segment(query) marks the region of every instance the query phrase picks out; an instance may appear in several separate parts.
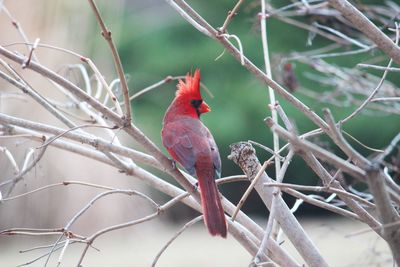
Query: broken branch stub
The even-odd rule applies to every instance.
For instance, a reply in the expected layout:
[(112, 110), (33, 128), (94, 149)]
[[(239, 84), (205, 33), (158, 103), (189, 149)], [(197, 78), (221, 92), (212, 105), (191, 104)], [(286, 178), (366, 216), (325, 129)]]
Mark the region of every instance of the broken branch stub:
[(259, 170), (261, 166), (260, 162), (256, 156), (255, 150), (250, 143), (246, 142), (239, 142), (230, 145), (231, 153), (228, 157), (232, 161), (239, 166), (250, 181), (254, 179)]
[[(309, 237), (281, 197), (278, 193), (275, 200), (275, 210), (276, 208), (275, 218), (288, 238), (303, 258), (307, 265), (313, 267), (325, 267), (329, 266), (320, 253), (315, 245)], [(228, 158), (238, 165), (246, 175), (251, 182), (254, 179), (262, 167), (256, 155), (256, 151), (249, 142), (240, 142), (230, 145), (231, 153)], [(274, 188), (270, 186), (264, 186), (265, 183), (270, 183), (275, 182), (264, 172), (262, 172), (254, 187), (264, 203), (269, 210), (271, 209), (271, 205), (274, 194)]]

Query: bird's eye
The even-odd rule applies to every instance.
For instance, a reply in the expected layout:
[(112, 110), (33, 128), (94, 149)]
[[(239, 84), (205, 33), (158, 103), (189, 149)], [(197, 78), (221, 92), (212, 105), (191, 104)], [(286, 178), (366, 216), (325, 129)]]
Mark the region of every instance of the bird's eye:
[(195, 109), (199, 108), (203, 101), (204, 100), (199, 99), (201, 100), (191, 100), (191, 105), (195, 108), (197, 108)]

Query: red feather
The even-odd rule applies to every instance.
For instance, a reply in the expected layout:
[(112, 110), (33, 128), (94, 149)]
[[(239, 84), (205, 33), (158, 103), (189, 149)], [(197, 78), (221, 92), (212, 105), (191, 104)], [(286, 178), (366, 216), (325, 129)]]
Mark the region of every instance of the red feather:
[(220, 199), (218, 189), (215, 182), (215, 178), (219, 178), (221, 170), (221, 162), (219, 152), (213, 137), (208, 129), (200, 120), (200, 115), (210, 111), (209, 107), (202, 99), (200, 92), (200, 72), (197, 68), (193, 76), (187, 75), (185, 81), (180, 80), (178, 86), (175, 98), (169, 107), (164, 117), (162, 133), (162, 141), (171, 156), (178, 162), (192, 175), (196, 175), (198, 179), (205, 224), (211, 234), (226, 237), (227, 233), (227, 225), (223, 208)]

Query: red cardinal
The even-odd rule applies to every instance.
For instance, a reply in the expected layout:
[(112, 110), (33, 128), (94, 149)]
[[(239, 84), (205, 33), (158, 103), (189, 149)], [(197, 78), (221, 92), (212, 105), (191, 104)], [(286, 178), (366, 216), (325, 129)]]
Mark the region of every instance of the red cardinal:
[(212, 236), (219, 235), (226, 238), (227, 232), (227, 226), (217, 187), (214, 179), (220, 177), (221, 167), (221, 161), (217, 146), (212, 135), (208, 129), (200, 120), (200, 115), (210, 111), (210, 108), (203, 100), (200, 93), (200, 72), (197, 68), (192, 78), (188, 73), (185, 81), (179, 80), (175, 98), (167, 110), (163, 119), (162, 140), (164, 145), (174, 160), (178, 162), (192, 175), (197, 176), (201, 194), (201, 200), (204, 216), (205, 225)]

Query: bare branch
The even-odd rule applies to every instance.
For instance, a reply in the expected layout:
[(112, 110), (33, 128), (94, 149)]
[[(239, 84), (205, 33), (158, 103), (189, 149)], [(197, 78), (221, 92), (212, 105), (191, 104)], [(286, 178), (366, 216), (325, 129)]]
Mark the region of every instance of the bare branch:
[(267, 123), (270, 128), (278, 133), (280, 137), (288, 141), (297, 149), (310, 151), (315, 154), (319, 158), (332, 164), (346, 172), (362, 180), (366, 179), (365, 178), (365, 171), (349, 163), (335, 155), (320, 148), (314, 144), (305, 140), (301, 140), (284, 129), (280, 126), (274, 124), (272, 120), (267, 118)]
[(318, 192), (325, 192), (334, 193), (339, 195), (343, 195), (352, 198), (359, 203), (371, 208), (374, 208), (375, 206), (374, 204), (354, 194), (348, 192), (343, 189), (334, 188), (332, 187), (310, 186), (299, 185), (295, 184), (281, 183), (266, 183), (265, 186), (270, 186), (284, 188), (291, 188), (297, 190), (313, 191)]
[(398, 64), (400, 64), (400, 48), (387, 36), (376, 26), (363, 14), (350, 3), (346, 0), (328, 0), (329, 4), (339, 11), (342, 15), (352, 23), (358, 30), (362, 32), (380, 48), (384, 52)]
[(232, 215), (232, 221), (234, 221), (238, 213), (241, 209), (251, 192), (263, 173), (270, 163), (269, 161), (265, 161), (258, 172), (245, 192), (238, 203), (235, 211)]
[(378, 166), (372, 166), (367, 172), (367, 179), (369, 188), (374, 197), (375, 202), (377, 207), (378, 214), (383, 224), (383, 236), (388, 243), (390, 247), (396, 263), (400, 265), (400, 229), (395, 223), (400, 222), (400, 217), (399, 213), (395, 210), (391, 202), (385, 181), (384, 176)]
[[(276, 196), (277, 199), (276, 204), (277, 205), (276, 210), (275, 218), (287, 236), (309, 266), (328, 266), (313, 243), (309, 238), (280, 196)], [(252, 180), (259, 171), (261, 166), (255, 154), (255, 151), (250, 144), (242, 142), (243, 143), (238, 143), (231, 146), (231, 154), (229, 158), (239, 165), (245, 174)], [(271, 182), (271, 179), (263, 172), (260, 179), (256, 184), (256, 189), (263, 201), (269, 209), (271, 209), (272, 197), (274, 189), (262, 186), (267, 182)]]
[[(88, 136), (87, 134), (82, 134), (74, 132), (69, 132), (65, 133), (65, 130), (55, 127), (43, 124), (21, 119), (3, 114), (0, 114), (0, 122), (3, 124), (9, 124), (33, 130), (51, 134), (58, 135), (63, 134), (63, 137), (82, 143), (88, 144), (101, 151), (110, 152), (125, 156), (139, 162), (150, 165), (160, 169), (164, 168), (152, 157), (146, 154), (129, 148), (114, 144), (109, 141), (105, 140), (101, 138)], [(15, 128), (17, 133), (33, 133), (31, 132), (22, 130), (21, 128)], [(36, 137), (43, 139), (43, 135)], [(14, 131), (11, 128), (10, 131)]]
[(188, 228), (203, 219), (203, 217), (202, 215), (193, 219), (187, 223), (170, 239), (162, 248), (157, 254), (154, 259), (151, 266), (154, 267), (155, 267), (159, 259), (164, 252), (172, 243), (175, 240)]
[(109, 46), (112, 53), (113, 58), (114, 62), (121, 84), (125, 105), (125, 117), (126, 121), (125, 124), (131, 124), (131, 108), (129, 98), (129, 90), (126, 79), (122, 64), (117, 50), (112, 39), (111, 35), (111, 31), (108, 30), (106, 26), (94, 1), (95, 0), (88, 0), (102, 31), (102, 35), (106, 41)]
[(230, 23), (235, 16), (236, 16), (240, 6), (244, 1), (245, 0), (238, 0), (238, 2), (237, 2), (232, 10), (228, 11), (228, 15), (225, 20), (222, 26), (222, 27), (219, 28), (220, 33), (226, 33), (227, 28)]
[(318, 207), (325, 209), (343, 216), (349, 218), (357, 220), (362, 221), (362, 220), (357, 214), (335, 206), (325, 202), (319, 200), (315, 198), (304, 194), (292, 189), (288, 188), (282, 188), (282, 192), (283, 191), (299, 199), (301, 199), (305, 202), (309, 203)]

